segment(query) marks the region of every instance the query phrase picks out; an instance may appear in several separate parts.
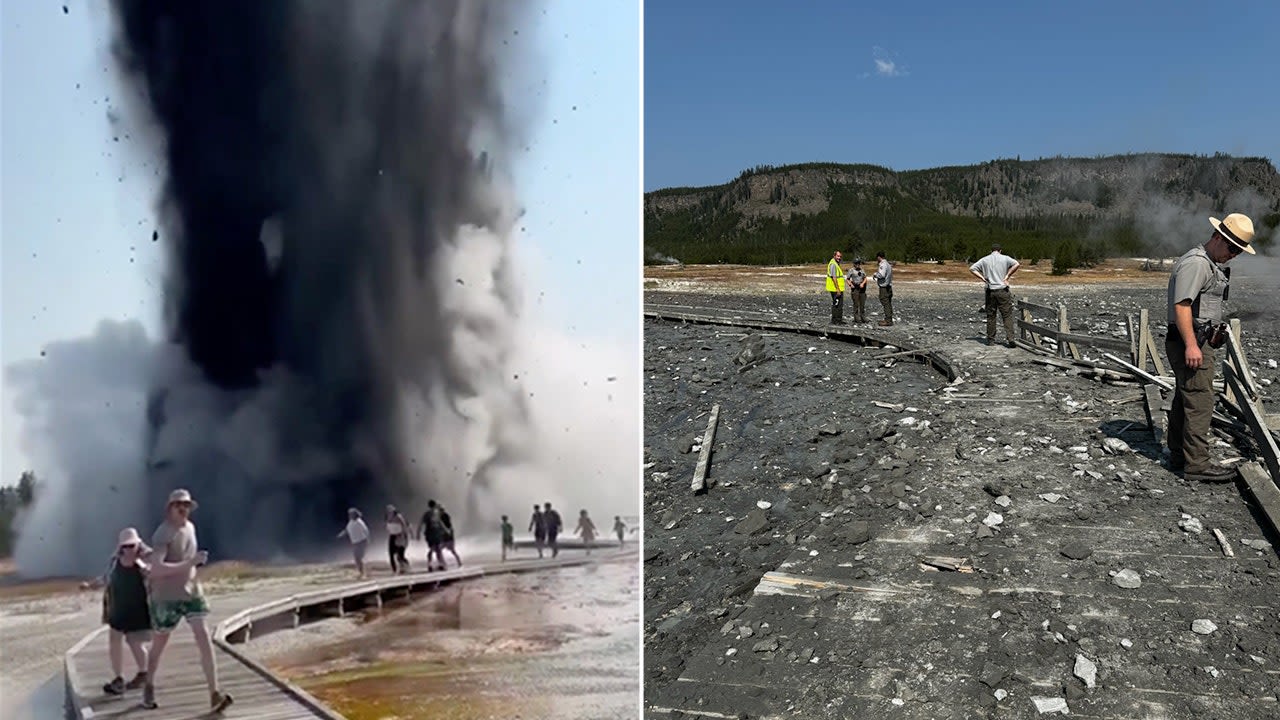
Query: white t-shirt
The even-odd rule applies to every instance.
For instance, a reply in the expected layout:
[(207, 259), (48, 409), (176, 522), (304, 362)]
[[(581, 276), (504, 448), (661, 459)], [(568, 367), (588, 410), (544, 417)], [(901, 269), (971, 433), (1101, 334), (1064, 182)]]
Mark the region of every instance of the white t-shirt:
[(349, 521), (346, 527), (346, 533), (351, 543), (354, 544), (368, 540), (370, 534), (367, 526), (362, 519), (357, 518)]

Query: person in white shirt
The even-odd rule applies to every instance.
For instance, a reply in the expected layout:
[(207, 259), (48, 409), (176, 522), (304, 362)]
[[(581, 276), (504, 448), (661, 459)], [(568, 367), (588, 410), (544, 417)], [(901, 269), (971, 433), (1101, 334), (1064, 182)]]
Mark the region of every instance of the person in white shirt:
[(884, 252), (878, 252), (876, 256), (878, 264), (877, 271), (872, 275), (872, 279), (876, 280), (879, 290), (879, 297), (884, 313), (884, 319), (877, 324), (883, 327), (893, 326), (893, 311), (892, 307), (893, 287), (893, 271), (892, 266), (887, 260)]
[(1013, 310), (1009, 280), (1021, 266), (1016, 260), (1003, 254), (1001, 245), (993, 244), (991, 253), (971, 265), (970, 272), (984, 282), (986, 290), (985, 299), (985, 307), (987, 322), (986, 331), (987, 345), (995, 344), (996, 328), (996, 312), (1001, 315), (1006, 334), (1006, 344), (1010, 347), (1014, 347), (1014, 333)]
[(360, 511), (355, 508), (349, 508), (348, 513), (349, 520), (344, 530), (339, 533), (338, 538), (347, 537), (350, 542), (357, 571), (360, 578), (364, 579), (366, 575), (364, 560), (370, 535), (369, 529), (363, 520)]
[(388, 550), (392, 572), (396, 574), (401, 574), (409, 571), (409, 564), (406, 554), (409, 537), (409, 525), (402, 514), (394, 506), (389, 504), (386, 509), (385, 519), (388, 536)]

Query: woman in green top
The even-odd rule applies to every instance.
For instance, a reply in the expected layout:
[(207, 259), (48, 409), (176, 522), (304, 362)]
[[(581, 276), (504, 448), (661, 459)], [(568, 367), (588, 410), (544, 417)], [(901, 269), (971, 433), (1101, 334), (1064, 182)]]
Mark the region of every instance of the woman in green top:
[[(152, 625), (149, 610), (145, 575), (149, 566), (139, 557), (150, 550), (143, 544), (136, 529), (131, 527), (120, 531), (116, 550), (104, 575), (82, 585), (86, 588), (105, 587), (104, 597), (103, 620), (109, 627), (109, 655), (114, 678), (103, 686), (104, 693), (115, 695), (123, 694), (126, 690), (139, 688), (145, 685), (148, 649), (146, 644), (150, 639)], [(122, 640), (128, 645), (139, 670), (127, 684), (122, 677), (123, 655)]]

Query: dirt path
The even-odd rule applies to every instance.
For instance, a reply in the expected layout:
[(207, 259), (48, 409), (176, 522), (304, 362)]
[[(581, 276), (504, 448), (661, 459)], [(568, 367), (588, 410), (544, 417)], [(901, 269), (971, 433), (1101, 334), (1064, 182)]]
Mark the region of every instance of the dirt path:
[[(647, 715), (663, 718), (675, 709), (694, 716), (767, 717), (1037, 718), (1036, 701), (1066, 701), (1073, 717), (1267, 719), (1277, 715), (1280, 626), (1274, 608), (1280, 565), (1237, 487), (1191, 485), (1163, 469), (1134, 388), (1106, 385), (1032, 363), (1030, 353), (982, 344), (981, 293), (969, 285), (904, 283), (894, 300), (899, 322), (879, 335), (948, 353), (966, 379), (945, 393), (946, 381), (922, 365), (876, 359), (882, 352), (830, 340), (776, 334), (761, 337), (772, 359), (739, 374), (733, 361), (750, 333), (734, 328), (647, 322), (645, 332), (646, 419), (645, 674)], [(1111, 335), (1127, 313), (1146, 306), (1159, 321), (1163, 287), (1119, 288), (1102, 284), (1021, 290), (1024, 298), (1047, 305), (1068, 304), (1076, 331)], [(770, 313), (795, 321), (825, 322), (826, 299), (730, 285), (725, 293), (648, 293), (645, 303)], [(713, 402), (723, 405), (712, 463), (713, 488), (703, 497), (688, 493), (697, 442)], [(1266, 361), (1280, 356), (1273, 324), (1245, 322), (1245, 346), (1261, 379), (1280, 379)], [(1235, 309), (1250, 317), (1270, 306), (1268, 297), (1233, 287)], [(1224, 558), (1209, 529), (1220, 528), (1235, 546), (1236, 558)], [(1128, 568), (1141, 576), (1139, 588), (1118, 587), (1112, 574)], [(934, 571), (922, 559), (956, 558), (965, 571)], [(1074, 676), (1078, 657), (1096, 669), (1093, 688)], [(1122, 439), (1132, 450), (1113, 455), (1102, 447), (1105, 439)], [(1210, 619), (1218, 628), (1206, 636), (1191, 631), (1195, 619)]]

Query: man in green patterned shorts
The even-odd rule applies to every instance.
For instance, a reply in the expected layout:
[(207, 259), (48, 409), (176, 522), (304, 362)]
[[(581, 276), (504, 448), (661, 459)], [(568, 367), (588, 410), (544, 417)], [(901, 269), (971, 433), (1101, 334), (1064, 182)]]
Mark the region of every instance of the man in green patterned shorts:
[(151, 570), (149, 574), (151, 619), (156, 633), (148, 661), (147, 683), (144, 687), (143, 708), (156, 709), (154, 684), (160, 659), (172, 632), (184, 618), (192, 629), (209, 690), (211, 708), (216, 714), (224, 711), (232, 702), (232, 696), (219, 690), (216, 663), (206, 619), (209, 613), (209, 606), (197, 578), (197, 568), (207, 562), (207, 552), (198, 549), (195, 527), (188, 517), (197, 506), (188, 490), (178, 488), (170, 494), (164, 522), (158, 527), (152, 539)]

